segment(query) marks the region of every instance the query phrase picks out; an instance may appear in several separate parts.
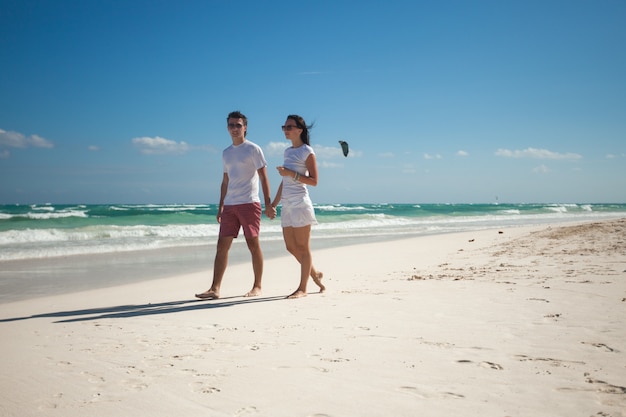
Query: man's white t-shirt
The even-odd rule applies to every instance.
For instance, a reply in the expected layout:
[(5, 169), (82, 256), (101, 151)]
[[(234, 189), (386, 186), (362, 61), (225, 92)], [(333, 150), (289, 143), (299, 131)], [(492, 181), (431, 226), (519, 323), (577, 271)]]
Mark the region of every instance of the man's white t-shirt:
[(236, 146), (232, 145), (225, 149), (222, 156), (224, 171), (228, 176), (229, 181), (226, 195), (224, 201), (225, 205), (247, 204), (249, 203), (260, 202), (259, 193), (259, 180), (257, 170), (267, 166), (261, 147), (247, 140), (241, 144)]

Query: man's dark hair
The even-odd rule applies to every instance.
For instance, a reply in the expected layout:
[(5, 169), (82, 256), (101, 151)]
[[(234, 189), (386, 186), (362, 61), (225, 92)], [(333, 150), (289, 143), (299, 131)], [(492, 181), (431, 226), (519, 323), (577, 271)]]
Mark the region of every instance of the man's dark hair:
[(239, 111), (234, 111), (230, 113), (229, 112), (227, 119), (227, 123), (230, 118), (239, 118), (243, 119), (245, 127), (246, 125), (247, 127), (247, 118), (244, 114)]

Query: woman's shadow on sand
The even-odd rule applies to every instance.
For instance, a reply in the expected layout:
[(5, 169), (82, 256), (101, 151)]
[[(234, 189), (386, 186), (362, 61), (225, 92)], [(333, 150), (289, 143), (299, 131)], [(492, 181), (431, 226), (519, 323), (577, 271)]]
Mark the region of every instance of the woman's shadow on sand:
[(272, 297), (252, 297), (248, 298), (238, 297), (231, 297), (216, 299), (211, 301), (194, 299), (159, 303), (152, 303), (137, 305), (127, 305), (77, 310), (38, 314), (30, 316), (0, 319), (0, 323), (40, 318), (66, 318), (68, 319), (54, 321), (54, 323), (66, 323), (115, 318), (127, 318), (152, 315), (176, 313), (190, 311), (229, 307), (240, 305), (281, 300), (285, 300), (286, 296), (274, 296)]

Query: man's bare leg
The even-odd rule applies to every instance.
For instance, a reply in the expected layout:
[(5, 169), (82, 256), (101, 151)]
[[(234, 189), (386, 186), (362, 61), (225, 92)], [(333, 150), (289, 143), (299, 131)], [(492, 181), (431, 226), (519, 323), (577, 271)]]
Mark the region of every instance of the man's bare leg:
[(228, 262), (228, 254), (234, 237), (220, 237), (218, 240), (214, 264), (213, 281), (210, 289), (202, 293), (194, 295), (198, 298), (203, 299), (216, 299), (220, 297), (220, 290), (221, 284)]
[(261, 288), (263, 269), (263, 255), (261, 250), (259, 241), (258, 237), (254, 238), (246, 238), (247, 245), (251, 253), (252, 259), (254, 278), (254, 283), (252, 289), (248, 293), (244, 294), (244, 297), (252, 297), (261, 295)]

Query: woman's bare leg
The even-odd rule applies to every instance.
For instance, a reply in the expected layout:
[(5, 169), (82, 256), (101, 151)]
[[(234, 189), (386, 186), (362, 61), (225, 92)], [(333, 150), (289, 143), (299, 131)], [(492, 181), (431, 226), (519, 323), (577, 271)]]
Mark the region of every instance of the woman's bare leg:
[(312, 255), (310, 249), (310, 234), (311, 226), (298, 227), (300, 228), (289, 227), (283, 228), (283, 235), (287, 249), (297, 260), (301, 266), (301, 271), (300, 284), (297, 290), (288, 297), (291, 298), (298, 298), (306, 296), (306, 288), (309, 277), (313, 278), (314, 282), (319, 286), (321, 292), (325, 292), (325, 287), (321, 282), (323, 274), (315, 269), (312, 263)]

